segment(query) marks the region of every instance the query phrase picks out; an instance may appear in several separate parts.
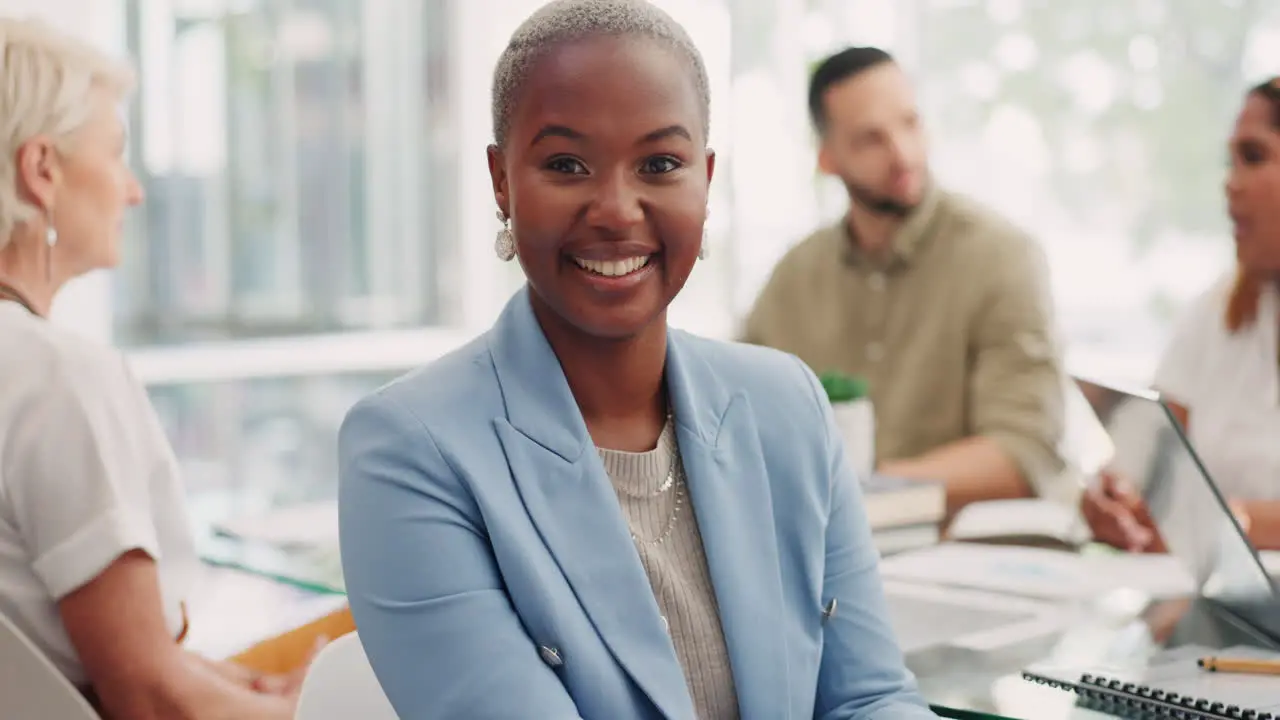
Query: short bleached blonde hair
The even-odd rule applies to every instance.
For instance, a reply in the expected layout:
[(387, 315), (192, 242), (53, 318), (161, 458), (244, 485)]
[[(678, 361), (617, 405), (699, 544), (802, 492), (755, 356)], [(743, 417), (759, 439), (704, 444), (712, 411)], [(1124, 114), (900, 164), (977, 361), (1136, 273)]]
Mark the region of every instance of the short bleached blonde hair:
[(673, 50), (683, 59), (698, 95), (701, 125), (704, 139), (708, 137), (710, 129), (710, 81), (703, 57), (684, 28), (667, 13), (647, 0), (554, 0), (536, 11), (515, 31), (495, 68), (492, 90), (492, 118), (495, 143), (504, 147), (521, 89), (536, 62), (555, 47), (590, 38), (605, 36), (643, 38), (657, 42)]
[(38, 216), (40, 209), (23, 200), (18, 193), (16, 160), (19, 148), (34, 137), (46, 134), (59, 143), (84, 124), (91, 110), (92, 91), (102, 89), (122, 100), (134, 89), (135, 78), (132, 68), (124, 62), (111, 57), (79, 39), (56, 30), (43, 21), (25, 18), (0, 17), (0, 153), (0, 250), (9, 243), (16, 228)]

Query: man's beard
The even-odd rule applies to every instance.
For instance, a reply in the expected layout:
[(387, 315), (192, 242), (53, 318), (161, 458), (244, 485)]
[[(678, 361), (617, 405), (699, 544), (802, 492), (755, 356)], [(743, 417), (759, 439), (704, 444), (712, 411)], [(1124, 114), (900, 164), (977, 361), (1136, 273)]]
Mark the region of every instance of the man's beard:
[(916, 207), (917, 203), (908, 203), (884, 196), (862, 187), (847, 179), (841, 178), (852, 201), (874, 214), (899, 219), (905, 219)]

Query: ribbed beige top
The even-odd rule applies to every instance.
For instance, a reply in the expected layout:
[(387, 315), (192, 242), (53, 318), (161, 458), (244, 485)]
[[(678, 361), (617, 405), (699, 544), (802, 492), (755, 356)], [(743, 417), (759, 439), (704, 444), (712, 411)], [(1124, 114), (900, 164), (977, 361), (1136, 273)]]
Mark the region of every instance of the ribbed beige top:
[[(668, 422), (654, 451), (634, 453), (602, 449), (598, 450), (617, 494), (656, 599), (669, 630), (689, 688), (699, 720), (737, 720), (739, 714), (733, 678), (702, 541), (679, 460), (673, 424)], [(667, 490), (659, 491), (673, 471), (675, 480)]]

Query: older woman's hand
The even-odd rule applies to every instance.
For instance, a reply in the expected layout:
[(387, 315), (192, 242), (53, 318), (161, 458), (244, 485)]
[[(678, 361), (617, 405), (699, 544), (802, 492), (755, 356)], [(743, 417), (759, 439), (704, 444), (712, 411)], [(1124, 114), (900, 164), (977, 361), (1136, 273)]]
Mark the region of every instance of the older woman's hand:
[(322, 636), (317, 639), (311, 652), (304, 663), (288, 672), (274, 675), (258, 675), (251, 681), (251, 687), (258, 692), (286, 697), (296, 698), (300, 693), (303, 682), (312, 663), (317, 655), (330, 642), (327, 637)]
[(1100, 473), (1096, 483), (1087, 488), (1082, 499), (1081, 510), (1096, 540), (1130, 552), (1166, 552), (1165, 545), (1140, 495), (1133, 489), (1132, 485), (1109, 470), (1105, 470)]
[(1240, 500), (1230, 500), (1228, 503), (1231, 511), (1239, 524), (1242, 531), (1247, 535), (1251, 532), (1253, 523), (1251, 514), (1247, 502)]

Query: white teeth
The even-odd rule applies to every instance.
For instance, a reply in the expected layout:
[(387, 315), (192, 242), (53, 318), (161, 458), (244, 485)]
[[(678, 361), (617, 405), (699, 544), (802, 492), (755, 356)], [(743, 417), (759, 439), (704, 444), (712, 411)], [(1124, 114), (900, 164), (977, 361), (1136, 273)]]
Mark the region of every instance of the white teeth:
[(576, 264), (589, 271), (600, 275), (612, 277), (624, 276), (637, 271), (645, 266), (649, 260), (649, 255), (618, 260), (611, 260), (601, 261), (578, 258), (573, 258)]

